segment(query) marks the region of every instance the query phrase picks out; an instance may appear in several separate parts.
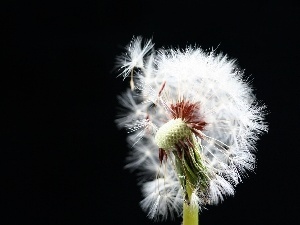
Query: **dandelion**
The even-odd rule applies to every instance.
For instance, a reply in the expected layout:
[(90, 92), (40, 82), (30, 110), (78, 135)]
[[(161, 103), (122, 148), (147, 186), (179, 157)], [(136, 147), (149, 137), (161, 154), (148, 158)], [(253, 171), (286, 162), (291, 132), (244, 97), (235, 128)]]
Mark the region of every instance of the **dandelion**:
[(118, 98), (123, 109), (116, 121), (119, 127), (128, 129), (128, 142), (131, 147), (126, 168), (137, 170), (140, 177), (139, 183), (141, 187), (144, 198), (141, 202), (141, 206), (148, 214), (149, 219), (163, 220), (169, 217), (183, 216), (183, 224), (198, 224), (198, 211), (206, 206), (220, 203), (228, 196), (234, 195), (234, 187), (250, 172), (255, 169), (255, 144), (261, 134), (267, 132), (268, 127), (264, 120), (266, 106), (257, 101), (243, 71), (238, 68), (234, 60), (229, 59), (226, 55), (218, 54), (213, 51), (205, 51), (197, 47), (187, 47), (183, 49), (160, 49), (155, 51), (151, 40), (142, 43), (142, 37), (134, 38), (122, 56), (118, 58), (118, 66), (124, 79), (130, 77), (130, 88)]

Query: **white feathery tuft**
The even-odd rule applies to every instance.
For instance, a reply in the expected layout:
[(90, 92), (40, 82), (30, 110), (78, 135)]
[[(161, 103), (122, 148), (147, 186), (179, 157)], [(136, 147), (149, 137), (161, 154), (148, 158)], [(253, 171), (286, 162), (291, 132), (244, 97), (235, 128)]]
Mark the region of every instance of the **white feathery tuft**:
[(158, 178), (151, 181), (144, 182), (142, 185), (142, 190), (144, 198), (141, 202), (142, 209), (148, 212), (148, 217), (155, 220), (164, 220), (169, 217), (173, 218), (181, 214), (182, 205), (183, 201), (183, 193), (176, 174), (174, 171), (173, 166), (167, 163), (164, 168), (160, 169), (166, 171), (158, 171)]
[(124, 70), (123, 71), (120, 75), (121, 75), (125, 78), (129, 75), (134, 68), (144, 68), (144, 63), (145, 57), (153, 47), (154, 46), (151, 41), (151, 40), (146, 41), (145, 45), (142, 48), (142, 38), (140, 37), (135, 37), (137, 38), (133, 38), (131, 42), (126, 48), (127, 51), (123, 54), (121, 56), (117, 57), (117, 67), (118, 67)]

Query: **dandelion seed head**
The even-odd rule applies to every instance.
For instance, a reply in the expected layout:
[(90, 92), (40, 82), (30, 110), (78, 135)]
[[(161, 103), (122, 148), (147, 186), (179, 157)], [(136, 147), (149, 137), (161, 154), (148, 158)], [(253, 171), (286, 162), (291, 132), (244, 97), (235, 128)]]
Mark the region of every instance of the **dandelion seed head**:
[(121, 70), (120, 74), (125, 78), (131, 75), (131, 89), (121, 95), (119, 99), (121, 108), (116, 122), (120, 128), (125, 128), (129, 131), (128, 136), (128, 142), (131, 148), (128, 158), (126, 168), (138, 171), (142, 191), (144, 198), (141, 202), (141, 206), (147, 213), (149, 218), (159, 220), (181, 214), (183, 203), (187, 196), (186, 184), (190, 186), (192, 193), (189, 197), (190, 204), (201, 206), (219, 204), (228, 196), (234, 195), (234, 187), (244, 179), (248, 173), (255, 169), (256, 157), (256, 149), (255, 145), (261, 135), (269, 130), (265, 120), (266, 106), (257, 100), (243, 70), (237, 66), (236, 61), (223, 54), (218, 54), (214, 51), (205, 51), (200, 48), (188, 46), (184, 49), (163, 49), (154, 50), (152, 40), (144, 41), (139, 37), (134, 39), (126, 48), (126, 52), (117, 59), (117, 65)]

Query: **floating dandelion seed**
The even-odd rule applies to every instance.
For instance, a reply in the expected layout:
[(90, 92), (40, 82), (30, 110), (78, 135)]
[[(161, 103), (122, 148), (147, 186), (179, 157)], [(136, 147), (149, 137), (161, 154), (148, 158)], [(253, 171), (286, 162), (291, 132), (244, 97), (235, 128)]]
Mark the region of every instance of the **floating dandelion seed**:
[(235, 187), (246, 173), (253, 170), (255, 166), (255, 144), (261, 134), (267, 131), (267, 126), (264, 121), (265, 107), (257, 102), (250, 86), (245, 80), (243, 73), (236, 65), (234, 60), (228, 59), (226, 55), (217, 55), (214, 51), (205, 52), (199, 48), (188, 47), (184, 50), (176, 49), (161, 49), (154, 52), (151, 40), (146, 41), (142, 48), (142, 37), (134, 38), (127, 48), (127, 52), (118, 58), (118, 67), (122, 70), (121, 75), (125, 78), (130, 76), (130, 89), (118, 98), (124, 110), (116, 121), (118, 126), (127, 128), (129, 132), (128, 141), (132, 147), (126, 167), (134, 170), (138, 169), (141, 176), (140, 182), (144, 198), (141, 203), (142, 208), (147, 211), (150, 218), (157, 219), (165, 219), (169, 216), (181, 215), (182, 211), (189, 210), (197, 214), (198, 208), (223, 201), (225, 196), (233, 195)]

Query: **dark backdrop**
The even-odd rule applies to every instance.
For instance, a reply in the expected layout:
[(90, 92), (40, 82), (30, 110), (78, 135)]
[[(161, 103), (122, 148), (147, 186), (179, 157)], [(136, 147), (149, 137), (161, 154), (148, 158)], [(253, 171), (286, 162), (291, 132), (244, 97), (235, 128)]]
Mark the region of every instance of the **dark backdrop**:
[[(255, 2), (251, 1), (228, 2), (204, 1), (60, 1), (48, 1), (11, 1), (1, 6), (1, 53), (3, 57), (1, 69), (1, 113), (0, 171), (1, 175), (0, 196), (0, 224), (96, 225), (101, 224), (153, 224), (139, 207), (140, 191), (136, 184), (136, 176), (123, 169), (128, 150), (125, 138), (127, 132), (117, 130), (114, 121), (117, 103), (116, 97), (129, 84), (121, 80), (113, 70), (116, 55), (120, 54), (133, 36), (141, 35), (148, 39), (152, 37), (157, 48), (164, 46), (184, 47), (188, 44), (197, 44), (206, 49), (219, 46), (218, 50), (238, 59), (238, 63), (245, 73), (252, 76), (256, 96), (268, 105), (270, 130), (258, 143), (258, 162), (256, 172), (237, 187), (235, 196), (227, 199), (221, 204), (203, 211), (200, 220), (202, 225), (279, 224), (297, 224), (294, 213), (299, 210), (298, 186), (296, 182), (299, 177), (298, 171), (299, 109), (297, 71), (299, 56), (299, 46), (297, 32), (299, 25), (299, 6), (292, 2), (264, 1)], [(157, 224), (180, 224), (180, 219)]]

